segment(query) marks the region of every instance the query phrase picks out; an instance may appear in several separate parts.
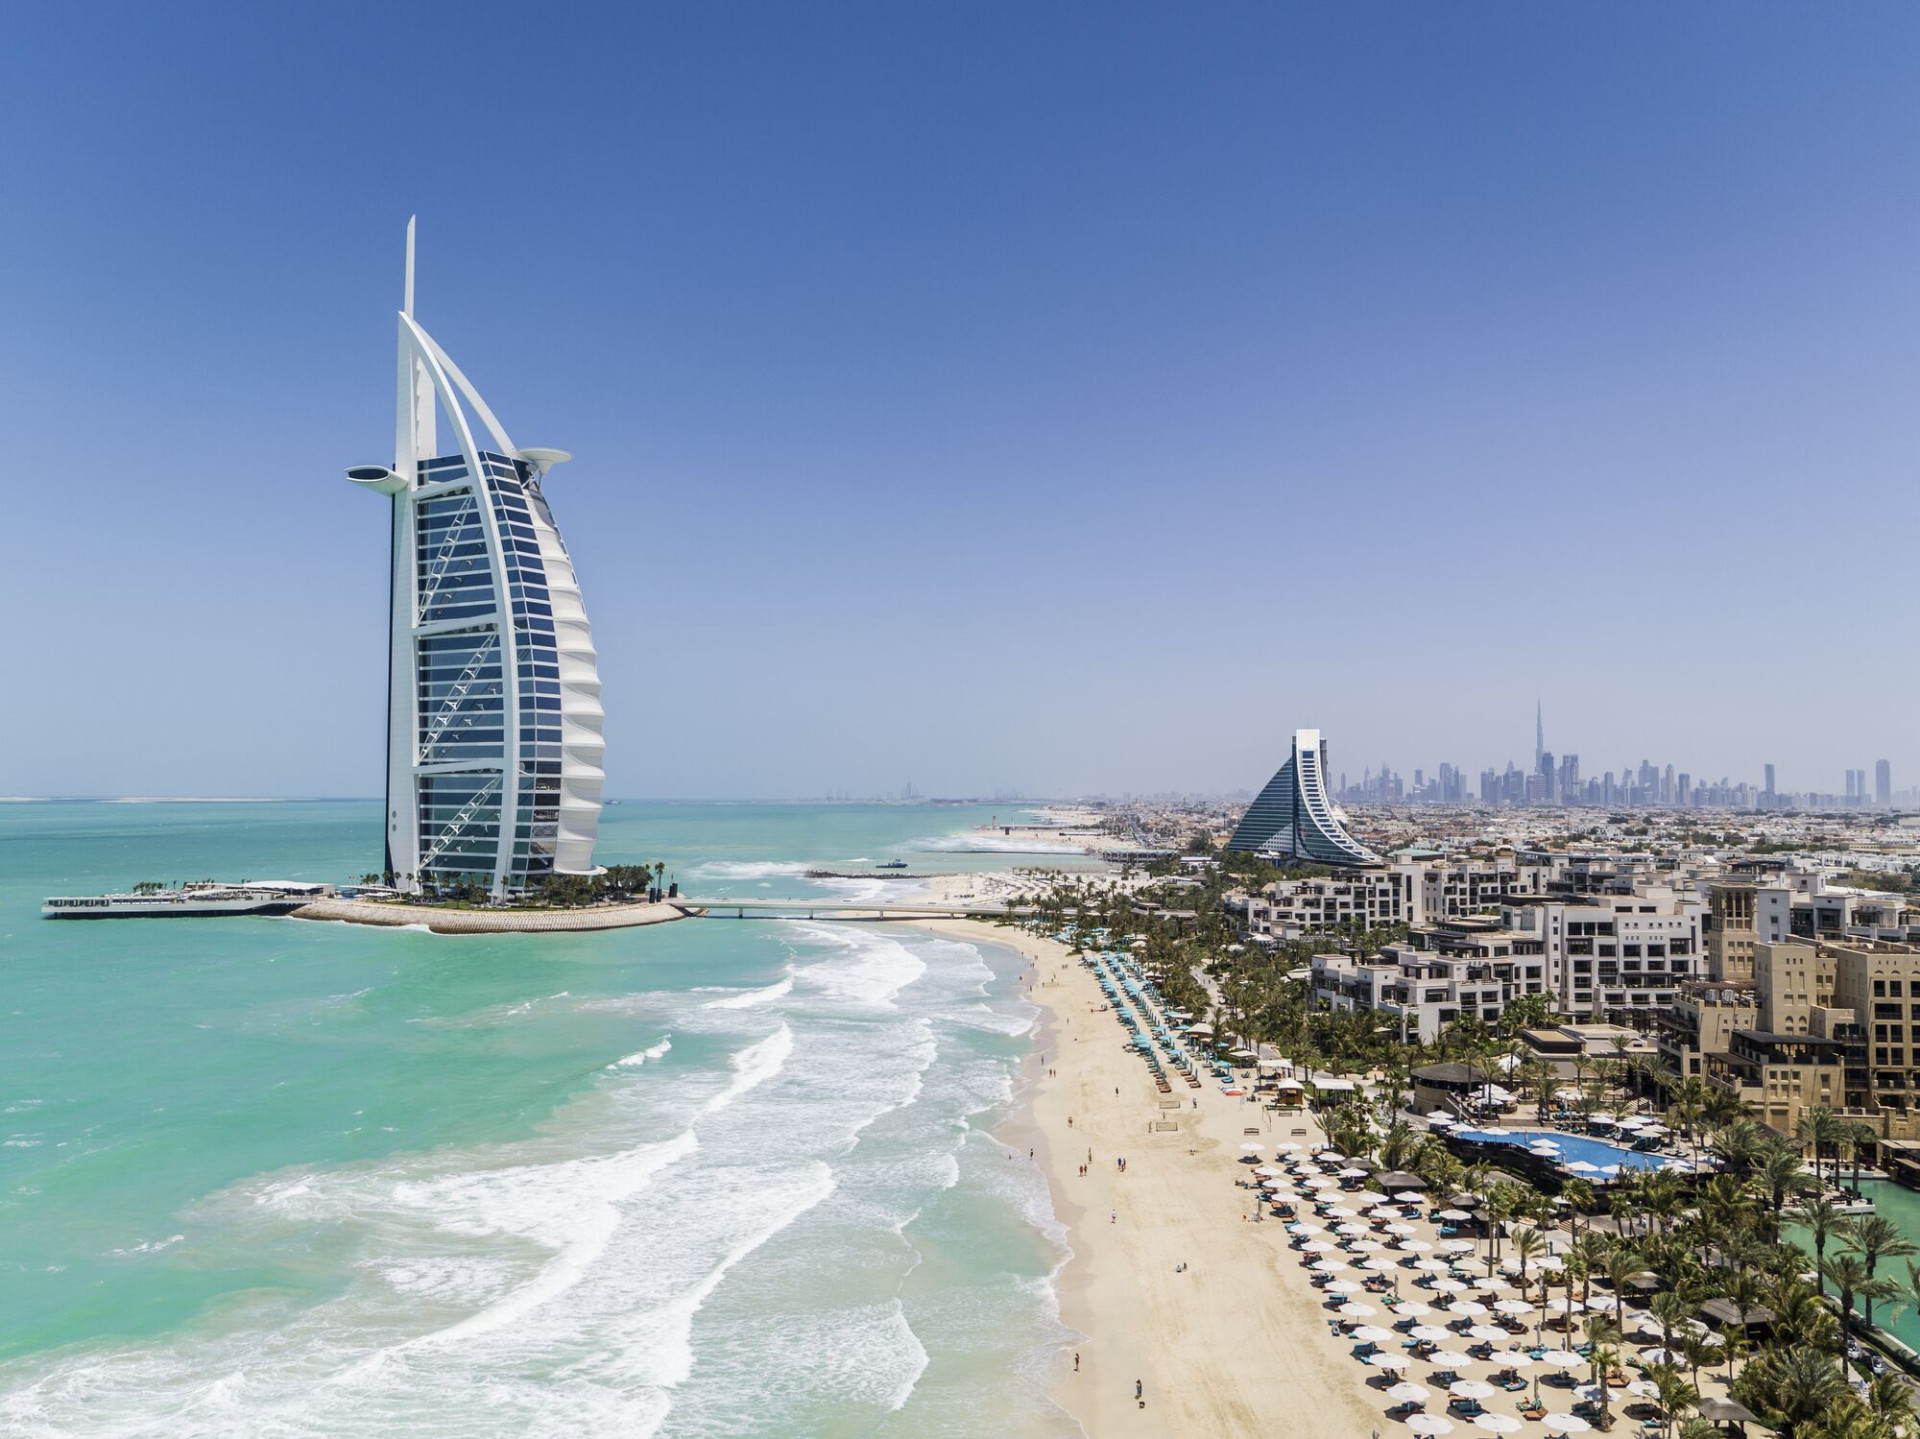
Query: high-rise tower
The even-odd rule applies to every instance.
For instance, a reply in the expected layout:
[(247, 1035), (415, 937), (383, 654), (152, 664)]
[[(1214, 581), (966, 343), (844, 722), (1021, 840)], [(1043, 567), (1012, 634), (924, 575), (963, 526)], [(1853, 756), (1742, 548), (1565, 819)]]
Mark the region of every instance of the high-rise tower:
[(1542, 757), (1545, 752), (1543, 716), (1543, 707), (1541, 701), (1537, 699), (1536, 706), (1536, 746), (1534, 754), (1534, 773), (1540, 773)]
[(1335, 811), (1326, 789), (1327, 755), (1325, 742), (1318, 730), (1302, 729), (1295, 732), (1290, 756), (1251, 804), (1228, 843), (1228, 849), (1345, 866), (1382, 864), (1382, 859), (1350, 836)]
[[(551, 467), (571, 457), (562, 450), (516, 448), (469, 380), (414, 318), (414, 223), (408, 222), (404, 305), (399, 313), (398, 391), (394, 464), (349, 468), (353, 482), (392, 500), (386, 869), (409, 890), (478, 886), (498, 897), (523, 891), (553, 874), (590, 874), (601, 802), (603, 723), (596, 655), (573, 566), (542, 491)], [(443, 413), (454, 434), (453, 452), (437, 455), (437, 420)], [(474, 438), (469, 408), (498, 448), (482, 449)]]

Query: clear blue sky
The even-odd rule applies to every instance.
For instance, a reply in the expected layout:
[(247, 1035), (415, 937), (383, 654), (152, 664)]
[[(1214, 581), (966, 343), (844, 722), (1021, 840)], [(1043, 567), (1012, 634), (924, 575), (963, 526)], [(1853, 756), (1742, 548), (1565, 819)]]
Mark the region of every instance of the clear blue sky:
[(1920, 10), (1895, 6), (827, 4), (645, 6), (11, 6), (0, 17), (0, 419), (12, 443), (0, 588), (0, 793), (374, 794), (381, 782), (386, 525), (341, 467), (389, 457), (402, 227), (420, 213), (420, 314), (524, 443), (574, 450), (550, 491), (580, 568), (605, 675), (611, 794), (775, 796), (914, 785), (928, 792), (1229, 789), (1263, 782), (1296, 724), (1325, 728), (1339, 769), (1527, 760), (1535, 696), (1546, 699), (1550, 748), (1580, 751), (1588, 773), (1649, 757), (1695, 772), (1839, 790), (1842, 769), (1890, 756), (1897, 786), (1920, 780), (1913, 551), (1920, 414)]

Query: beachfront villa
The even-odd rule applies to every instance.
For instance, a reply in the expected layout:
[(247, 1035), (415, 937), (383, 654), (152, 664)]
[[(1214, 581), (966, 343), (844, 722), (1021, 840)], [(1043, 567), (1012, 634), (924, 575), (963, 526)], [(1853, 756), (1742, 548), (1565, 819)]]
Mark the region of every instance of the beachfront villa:
[[(347, 477), (391, 502), (390, 653), (385, 867), (390, 883), (406, 891), (484, 890), (496, 899), (518, 894), (554, 875), (591, 875), (603, 776), (602, 712), (596, 655), (574, 568), (542, 490), (552, 467), (570, 457), (565, 451), (516, 447), (467, 377), (414, 318), (414, 227), (408, 222), (405, 299), (398, 317), (399, 369), (394, 464), (353, 466)], [(436, 429), (443, 414), (455, 443), (442, 454)], [(493, 442), (485, 449), (473, 434), (476, 420)]]
[(1348, 834), (1329, 797), (1325, 781), (1327, 758), (1326, 743), (1317, 729), (1299, 729), (1293, 735), (1290, 756), (1255, 799), (1227, 843), (1230, 850), (1343, 866), (1377, 866), (1385, 861)]

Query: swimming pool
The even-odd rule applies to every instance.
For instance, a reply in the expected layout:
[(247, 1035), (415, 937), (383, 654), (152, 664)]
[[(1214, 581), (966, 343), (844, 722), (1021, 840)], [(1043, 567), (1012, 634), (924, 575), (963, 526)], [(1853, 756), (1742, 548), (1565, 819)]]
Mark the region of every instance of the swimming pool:
[(1637, 1169), (1655, 1170), (1677, 1161), (1666, 1155), (1638, 1151), (1600, 1139), (1548, 1130), (1485, 1130), (1457, 1128), (1451, 1132), (1461, 1138), (1476, 1142), (1500, 1144), (1522, 1149), (1539, 1139), (1549, 1139), (1558, 1146), (1563, 1163), (1582, 1162), (1600, 1168), (1616, 1165)]

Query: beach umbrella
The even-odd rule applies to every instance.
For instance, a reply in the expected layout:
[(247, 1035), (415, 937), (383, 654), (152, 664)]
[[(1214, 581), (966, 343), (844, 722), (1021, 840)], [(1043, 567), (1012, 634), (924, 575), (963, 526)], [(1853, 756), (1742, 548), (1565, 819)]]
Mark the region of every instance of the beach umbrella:
[(1452, 1266), (1445, 1261), (1430, 1259), (1424, 1259), (1415, 1262), (1412, 1267), (1419, 1271), (1438, 1274), (1447, 1274)]
[(1399, 1317), (1417, 1318), (1425, 1316), (1432, 1312), (1431, 1307), (1421, 1301), (1409, 1300), (1389, 1305), (1390, 1310)]
[(1394, 1261), (1374, 1256), (1365, 1260), (1358, 1266), (1362, 1269), (1377, 1273), (1393, 1273), (1398, 1267)]
[(1287, 1172), (1281, 1167), (1274, 1165), (1263, 1165), (1253, 1169), (1255, 1174), (1264, 1178), (1282, 1177)]
[(1503, 1433), (1516, 1432), (1522, 1428), (1522, 1423), (1517, 1417), (1489, 1411), (1473, 1416), (1469, 1422), (1492, 1433)]
[(1365, 1288), (1362, 1284), (1348, 1280), (1332, 1280), (1322, 1287), (1327, 1292), (1338, 1294), (1351, 1294), (1360, 1292)]
[(1327, 1149), (1319, 1151), (1313, 1155), (1314, 1160), (1323, 1165), (1343, 1165), (1347, 1162), (1345, 1156), (1331, 1150)]
[(1530, 1353), (1516, 1349), (1497, 1350), (1493, 1355), (1491, 1362), (1500, 1367), (1518, 1369), (1530, 1367), (1536, 1362)]
[(1446, 1306), (1447, 1312), (1456, 1316), (1465, 1317), (1478, 1317), (1483, 1316), (1488, 1312), (1485, 1306), (1475, 1301), (1455, 1299)]
[(1501, 1313), (1511, 1315), (1522, 1315), (1532, 1312), (1535, 1307), (1529, 1302), (1524, 1300), (1504, 1299), (1495, 1302), (1492, 1308)]
[(1607, 1393), (1600, 1385), (1589, 1383), (1576, 1386), (1573, 1392), (1580, 1399), (1585, 1402), (1598, 1404)]
[(1461, 1281), (1450, 1278), (1437, 1278), (1431, 1282), (1431, 1288), (1441, 1292), (1452, 1293), (1466, 1292), (1471, 1286)]
[(1396, 1246), (1402, 1250), (1417, 1253), (1431, 1252), (1434, 1248), (1433, 1244), (1427, 1241), (1415, 1238), (1401, 1238)]
[(1473, 1252), (1476, 1247), (1472, 1241), (1460, 1240), (1447, 1240), (1440, 1243), (1439, 1247), (1443, 1252), (1460, 1254)]
[(1564, 1434), (1588, 1431), (1592, 1426), (1584, 1419), (1572, 1413), (1548, 1413), (1542, 1421), (1545, 1427), (1552, 1432)]
[(1450, 1397), (1472, 1400), (1484, 1400), (1491, 1397), (1497, 1392), (1493, 1386), (1482, 1381), (1474, 1380), (1461, 1380), (1449, 1387)]
[(1561, 1315), (1583, 1312), (1587, 1306), (1580, 1301), (1558, 1297), (1549, 1300), (1545, 1306), (1548, 1312)]
[(1431, 1325), (1416, 1325), (1408, 1331), (1413, 1338), (1437, 1345), (1449, 1342), (1453, 1337), (1450, 1331), (1443, 1327)]
[(1439, 1368), (1454, 1369), (1465, 1366), (1473, 1362), (1470, 1357), (1462, 1353), (1444, 1350), (1437, 1350), (1428, 1356), (1429, 1362)]
[(1370, 1209), (1385, 1202), (1384, 1197), (1372, 1191), (1357, 1191), (1348, 1197), (1348, 1203), (1358, 1208)]
[(1350, 1301), (1339, 1306), (1338, 1312), (1346, 1317), (1357, 1318), (1374, 1317), (1378, 1312), (1373, 1306), (1358, 1302)]
[(1566, 1166), (1570, 1171), (1578, 1173), (1599, 1173), (1598, 1167), (1584, 1161), (1574, 1161)]
[(1628, 1393), (1640, 1398), (1656, 1399), (1660, 1396), (1658, 1386), (1651, 1381), (1643, 1379), (1638, 1379), (1630, 1382), (1626, 1387)]
[(1454, 1123), (1454, 1116), (1448, 1112), (1443, 1110), (1430, 1111), (1426, 1116), (1428, 1121), (1436, 1123)]
[(1351, 1337), (1367, 1342), (1380, 1343), (1391, 1342), (1395, 1337), (1392, 1330), (1373, 1325), (1362, 1325), (1351, 1331)]
[(1293, 1221), (1286, 1226), (1289, 1232), (1294, 1235), (1316, 1235), (1325, 1232), (1323, 1227), (1307, 1221)]
[(1641, 1350), (1640, 1359), (1649, 1365), (1674, 1364), (1683, 1364), (1687, 1362), (1684, 1355), (1658, 1346), (1654, 1346)]
[(1333, 1251), (1336, 1246), (1328, 1241), (1320, 1240), (1311, 1240), (1300, 1246), (1302, 1251), (1311, 1254), (1320, 1254)]
[(1337, 1176), (1343, 1178), (1366, 1178), (1367, 1171), (1349, 1166), (1340, 1170)]
[(1422, 1403), (1430, 1397), (1430, 1391), (1427, 1387), (1411, 1381), (1404, 1380), (1384, 1390), (1384, 1396), (1398, 1403)]
[(1397, 1202), (1405, 1204), (1415, 1204), (1423, 1202), (1424, 1197), (1420, 1191), (1412, 1190), (1403, 1190), (1395, 1193), (1393, 1197)]
[(1343, 1205), (1334, 1205), (1328, 1207), (1325, 1212), (1327, 1217), (1349, 1220), (1358, 1219), (1358, 1213), (1353, 1209)]
[(1355, 1239), (1348, 1246), (1351, 1252), (1372, 1254), (1381, 1251), (1384, 1247), (1379, 1241), (1370, 1239)]
[(1369, 1232), (1366, 1226), (1349, 1220), (1335, 1226), (1333, 1231), (1342, 1235), (1355, 1237), (1364, 1235)]
[(1410, 1366), (1411, 1360), (1407, 1355), (1382, 1351), (1366, 1356), (1366, 1363), (1373, 1367), (1403, 1370)]
[(1504, 1342), (1512, 1338), (1507, 1332), (1494, 1326), (1476, 1324), (1469, 1327), (1466, 1332), (1468, 1336), (1491, 1344)]
[(1334, 1181), (1318, 1175), (1307, 1175), (1298, 1182), (1304, 1187), (1319, 1190), (1333, 1187)]
[(1347, 1271), (1349, 1267), (1345, 1262), (1333, 1259), (1322, 1259), (1315, 1262), (1311, 1267), (1316, 1271), (1322, 1273), (1337, 1273)]
[(1409, 1237), (1417, 1235), (1418, 1231), (1414, 1226), (1403, 1223), (1388, 1223), (1384, 1228), (1386, 1233), (1398, 1236)]
[(1265, 1147), (1263, 1144), (1254, 1142), (1243, 1143), (1240, 1147), (1243, 1152), (1254, 1153), (1259, 1153), (1263, 1151)]
[(1438, 1216), (1442, 1221), (1457, 1222), (1470, 1220), (1472, 1216), (1468, 1212), (1455, 1208), (1449, 1208), (1439, 1212)]
[(1588, 1362), (1583, 1355), (1568, 1349), (1549, 1349), (1534, 1356), (1541, 1363), (1553, 1368), (1569, 1370), (1584, 1366)]
[(1454, 1426), (1451, 1421), (1439, 1415), (1416, 1412), (1407, 1417), (1406, 1425), (1413, 1434), (1425, 1436), (1438, 1436), (1452, 1433)]
[(1288, 1142), (1275, 1146), (1278, 1153), (1297, 1153), (1302, 1149), (1298, 1143)]

